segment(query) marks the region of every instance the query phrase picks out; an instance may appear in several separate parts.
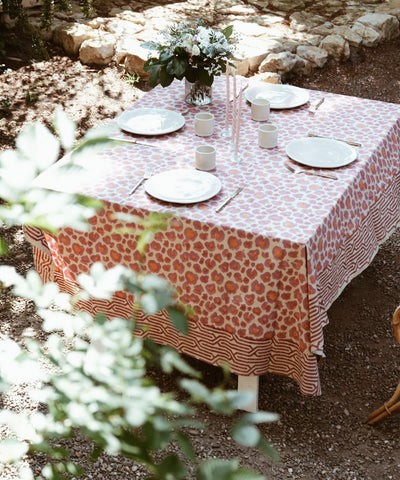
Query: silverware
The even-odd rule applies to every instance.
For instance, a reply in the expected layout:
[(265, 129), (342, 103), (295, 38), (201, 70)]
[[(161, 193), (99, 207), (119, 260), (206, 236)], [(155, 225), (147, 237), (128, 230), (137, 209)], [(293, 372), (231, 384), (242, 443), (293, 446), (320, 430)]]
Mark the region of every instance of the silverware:
[(350, 145), (355, 146), (361, 147), (362, 145), (361, 143), (350, 141), (344, 140), (346, 139), (341, 139), (333, 137), (328, 136), (318, 135), (312, 132), (309, 132), (308, 135), (309, 137), (324, 138), (338, 141), (346, 143)]
[(311, 106), (309, 111), (312, 113), (315, 113), (317, 109), (321, 106), (325, 99), (323, 96), (314, 106)]
[(217, 207), (216, 211), (217, 213), (221, 211), (226, 205), (242, 191), (244, 187), (239, 187), (221, 204)]
[(154, 143), (148, 142), (134, 139), (134, 138), (125, 137), (121, 137), (111, 136), (112, 137), (108, 137), (112, 140), (119, 141), (136, 144), (163, 149), (164, 148), (156, 143)]
[(150, 178), (152, 174), (152, 171), (150, 170), (145, 170), (145, 171), (141, 179), (137, 182), (129, 193), (129, 195), (132, 195), (144, 181)]
[(311, 170), (306, 170), (296, 165), (295, 165), (285, 162), (284, 165), (287, 169), (296, 174), (302, 174), (300, 173), (311, 175), (318, 176), (335, 180), (339, 179), (336, 175), (328, 173), (318, 172)]

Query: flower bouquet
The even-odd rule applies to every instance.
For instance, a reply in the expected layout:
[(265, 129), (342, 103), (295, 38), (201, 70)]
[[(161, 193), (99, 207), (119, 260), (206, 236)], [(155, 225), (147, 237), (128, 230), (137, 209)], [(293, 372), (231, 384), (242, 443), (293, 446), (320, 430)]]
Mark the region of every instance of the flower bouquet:
[(202, 20), (197, 20), (194, 25), (188, 22), (182, 22), (173, 25), (166, 30), (160, 33), (162, 41), (158, 42), (150, 41), (143, 44), (144, 48), (158, 52), (158, 56), (149, 58), (144, 65), (144, 70), (150, 72), (149, 82), (151, 87), (161, 84), (165, 88), (176, 78), (180, 80), (186, 78), (186, 102), (198, 105), (209, 103), (212, 99), (211, 94), (211, 87), (215, 76), (225, 73), (228, 59), (233, 57), (232, 48), (232, 38), (233, 26), (229, 26), (221, 31), (210, 28)]

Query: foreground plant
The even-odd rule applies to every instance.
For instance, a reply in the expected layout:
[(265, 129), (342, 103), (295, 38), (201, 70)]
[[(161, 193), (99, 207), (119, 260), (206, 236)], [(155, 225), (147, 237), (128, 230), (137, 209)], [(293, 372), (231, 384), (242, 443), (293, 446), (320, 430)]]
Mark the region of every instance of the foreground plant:
[[(37, 313), (43, 320), (42, 328), (49, 336), (43, 345), (29, 338), (23, 347), (8, 339), (0, 340), (0, 381), (4, 393), (14, 383), (35, 383), (34, 396), (45, 408), (30, 414), (18, 413), (4, 409), (0, 411), (0, 424), (7, 426), (13, 435), (0, 442), (0, 462), (19, 464), (21, 480), (33, 480), (34, 474), (23, 459), (34, 452), (44, 452), (49, 460), (37, 478), (66, 479), (82, 473), (80, 466), (73, 463), (66, 448), (58, 445), (61, 439), (72, 439), (78, 432), (93, 443), (93, 459), (105, 452), (112, 455), (122, 455), (145, 466), (151, 479), (185, 479), (191, 477), (201, 480), (263, 479), (262, 475), (240, 466), (238, 461), (216, 460), (198, 462), (186, 428), (206, 428), (195, 419), (196, 405), (203, 403), (220, 415), (231, 415), (236, 409), (249, 403), (251, 395), (217, 388), (210, 390), (199, 381), (200, 375), (184, 362), (178, 353), (169, 347), (161, 347), (134, 334), (137, 328), (134, 320), (115, 318), (109, 320), (100, 314), (92, 317), (77, 307), (79, 299), (92, 297), (110, 300), (115, 291), (126, 290), (134, 293), (138, 308), (151, 315), (164, 308), (170, 313), (171, 321), (183, 331), (187, 328), (186, 318), (180, 307), (175, 304), (175, 291), (166, 281), (158, 277), (138, 274), (120, 265), (106, 271), (101, 264), (94, 264), (88, 274), (82, 274), (76, 278), (82, 290), (73, 296), (60, 292), (55, 283), (42, 284), (37, 272), (31, 271), (24, 277), (8, 266), (0, 267), (0, 282), (17, 296), (31, 300), (36, 304)], [(99, 206), (97, 202), (77, 196), (45, 191), (32, 187), (32, 181), (39, 172), (50, 165), (58, 158), (61, 147), (68, 151), (74, 147), (73, 155), (88, 155), (107, 144), (108, 133), (102, 130), (90, 131), (79, 147), (74, 144), (74, 124), (59, 111), (54, 122), (60, 136), (60, 141), (41, 125), (28, 126), (17, 139), (17, 149), (0, 154), (0, 196), (5, 202), (0, 208), (0, 219), (8, 225), (29, 224), (52, 231), (64, 225), (82, 229), (87, 228), (87, 221)], [(243, 415), (231, 430), (232, 438), (243, 445), (258, 448), (269, 455), (277, 456), (256, 427), (256, 423), (276, 421), (276, 415), (264, 412)], [(172, 393), (163, 393), (146, 375), (148, 368), (158, 368), (167, 373), (178, 371), (183, 375), (178, 387), (185, 393), (187, 400), (179, 402)], [(168, 451), (172, 443), (179, 448), (179, 455)]]

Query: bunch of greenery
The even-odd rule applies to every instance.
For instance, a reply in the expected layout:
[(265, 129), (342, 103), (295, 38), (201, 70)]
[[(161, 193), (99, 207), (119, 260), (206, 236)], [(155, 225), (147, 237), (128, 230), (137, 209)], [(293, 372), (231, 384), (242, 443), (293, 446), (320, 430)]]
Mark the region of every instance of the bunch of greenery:
[(181, 22), (173, 25), (161, 33), (161, 38), (160, 42), (149, 41), (141, 45), (145, 48), (158, 52), (158, 56), (149, 58), (144, 65), (144, 70), (150, 72), (149, 84), (153, 87), (159, 83), (164, 87), (170, 85), (175, 78), (180, 80), (185, 78), (192, 83), (198, 81), (204, 85), (211, 86), (215, 75), (220, 75), (225, 72), (228, 59), (232, 58), (233, 26), (229, 26), (221, 31), (210, 28), (201, 20), (197, 20), (195, 24), (187, 22)]
[[(0, 266), (0, 282), (17, 296), (33, 301), (39, 316), (43, 319), (42, 328), (49, 335), (44, 345), (29, 338), (23, 347), (9, 339), (0, 339), (0, 387), (4, 393), (15, 383), (35, 383), (34, 395), (44, 408), (32, 413), (16, 412), (4, 409), (0, 411), (0, 424), (7, 426), (11, 434), (0, 442), (0, 463), (18, 465), (20, 480), (32, 480), (34, 475), (24, 458), (37, 451), (46, 454), (47, 462), (38, 478), (67, 479), (82, 473), (79, 466), (71, 461), (69, 453), (59, 440), (75, 438), (77, 431), (93, 443), (93, 459), (105, 452), (112, 455), (122, 455), (145, 466), (149, 472), (149, 478), (158, 480), (196, 478), (200, 480), (262, 480), (264, 476), (240, 466), (238, 460), (212, 459), (198, 462), (187, 431), (187, 427), (199, 429), (206, 427), (194, 419), (197, 404), (203, 403), (222, 415), (229, 415), (250, 401), (251, 394), (225, 390), (221, 387), (209, 389), (201, 383), (199, 373), (195, 371), (171, 348), (158, 346), (135, 335), (136, 327), (134, 317), (130, 320), (115, 318), (108, 320), (101, 313), (93, 317), (77, 308), (77, 301), (91, 297), (110, 299), (115, 291), (124, 289), (134, 293), (137, 306), (149, 315), (164, 308), (170, 313), (172, 323), (184, 332), (188, 329), (186, 318), (175, 302), (175, 292), (167, 282), (158, 277), (136, 273), (120, 265), (106, 271), (101, 264), (94, 264), (88, 274), (82, 274), (76, 279), (82, 289), (73, 296), (60, 292), (56, 283), (43, 284), (35, 271), (30, 271), (23, 277), (11, 266)], [(34, 225), (52, 232), (65, 225), (87, 231), (89, 219), (100, 205), (96, 201), (75, 195), (34, 188), (32, 182), (37, 175), (57, 160), (61, 148), (72, 152), (73, 158), (86, 157), (109, 143), (109, 132), (103, 128), (90, 131), (79, 145), (75, 145), (75, 125), (60, 110), (53, 121), (60, 140), (41, 124), (28, 125), (17, 138), (17, 148), (0, 153), (0, 221), (7, 225)], [(265, 412), (246, 413), (231, 427), (232, 438), (243, 445), (257, 448), (269, 455), (276, 457), (275, 453), (256, 427), (256, 423), (276, 421), (276, 415)], [(162, 393), (145, 372), (154, 366), (169, 374), (177, 369), (183, 376), (178, 385), (185, 394), (186, 401), (178, 401), (173, 393)], [(179, 448), (179, 455), (167, 451), (172, 443)], [(151, 230), (147, 223), (143, 234), (147, 239)], [(3, 241), (2, 252), (8, 251)]]

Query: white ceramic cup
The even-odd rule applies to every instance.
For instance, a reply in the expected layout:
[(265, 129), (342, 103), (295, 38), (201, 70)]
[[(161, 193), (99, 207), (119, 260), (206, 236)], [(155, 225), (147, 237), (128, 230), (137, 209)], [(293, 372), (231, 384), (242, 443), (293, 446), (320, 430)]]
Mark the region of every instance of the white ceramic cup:
[(195, 156), (195, 163), (197, 169), (207, 171), (215, 169), (216, 165), (216, 149), (212, 146), (206, 145), (196, 147)]
[(258, 143), (260, 147), (265, 148), (273, 148), (277, 146), (278, 134), (278, 127), (273, 124), (264, 124), (259, 126), (258, 133)]
[(264, 121), (269, 119), (270, 111), (270, 102), (266, 99), (261, 98), (257, 98), (251, 101), (251, 118), (256, 121)]
[(207, 112), (202, 112), (195, 115), (194, 126), (196, 135), (204, 137), (213, 135), (214, 129), (214, 114)]

